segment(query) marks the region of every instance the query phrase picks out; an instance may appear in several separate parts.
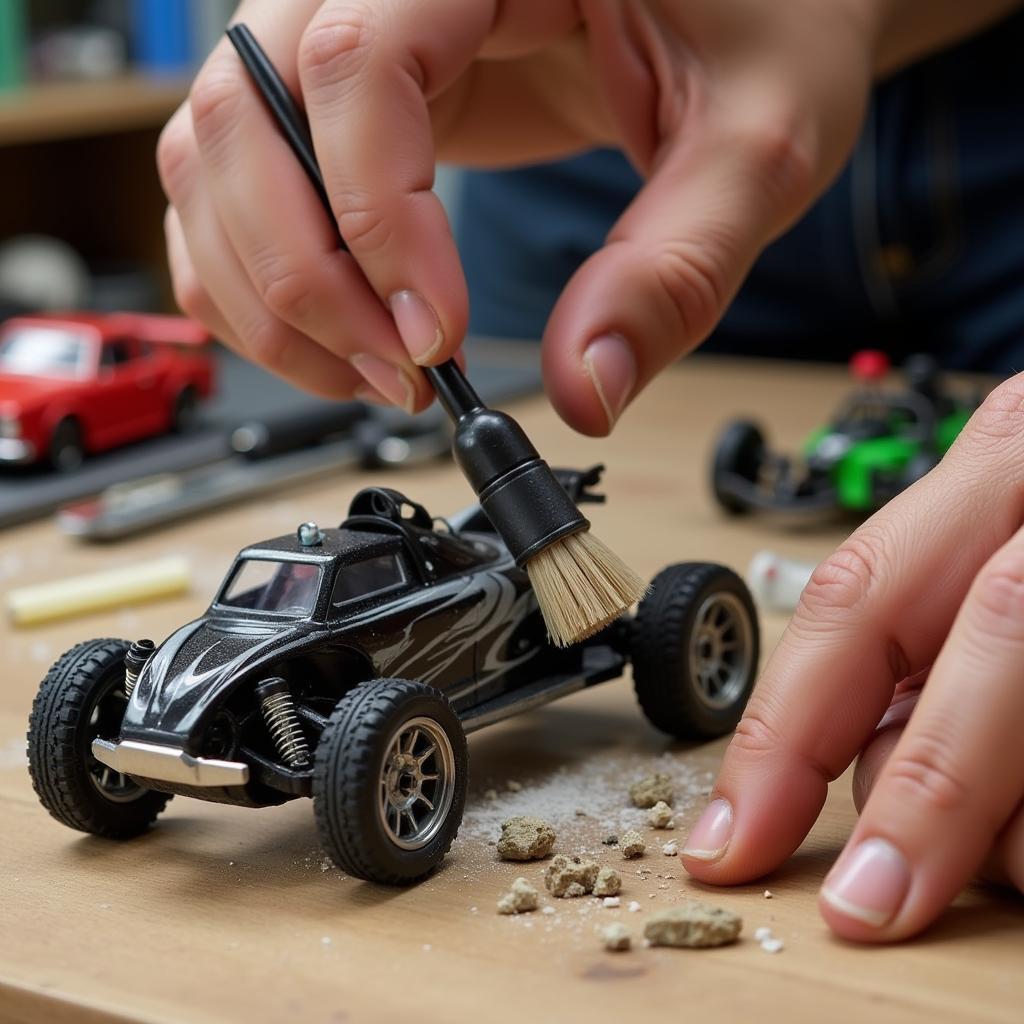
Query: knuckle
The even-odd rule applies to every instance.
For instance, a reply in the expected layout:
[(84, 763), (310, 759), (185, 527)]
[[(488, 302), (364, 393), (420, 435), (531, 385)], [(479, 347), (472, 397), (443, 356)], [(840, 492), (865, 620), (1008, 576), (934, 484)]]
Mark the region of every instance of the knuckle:
[(722, 262), (712, 255), (723, 248), (718, 244), (698, 245), (678, 242), (662, 247), (655, 253), (652, 270), (659, 287), (671, 302), (685, 338), (693, 342), (701, 340), (713, 327), (726, 303), (728, 291), (727, 275)]
[(199, 73), (190, 91), (189, 102), (196, 136), (201, 146), (215, 144), (237, 123), (244, 94), (243, 85), (235, 68), (216, 61), (210, 61)]
[(172, 276), (172, 289), (174, 298), (178, 307), (186, 316), (203, 323), (209, 328), (210, 324), (206, 322), (210, 305), (209, 297), (196, 276), (192, 273), (177, 271)]
[(738, 139), (738, 145), (758, 181), (777, 196), (782, 205), (788, 208), (793, 202), (801, 202), (813, 189), (816, 170), (816, 162), (810, 150), (799, 142), (792, 126), (796, 119), (791, 116), (777, 116), (764, 118), (762, 123), (745, 128)]
[(375, 48), (374, 16), (369, 4), (348, 1), (326, 5), (305, 31), (300, 42), (298, 59), (302, 78), (313, 86), (334, 85), (357, 77), (366, 67)]
[(923, 731), (919, 729), (912, 735), (905, 735), (903, 741), (893, 753), (885, 769), (888, 784), (897, 790), (900, 805), (920, 807), (944, 813), (954, 812), (970, 805), (972, 801), (970, 789), (959, 777), (951, 752), (954, 737), (945, 735), (945, 730)]
[(158, 140), (156, 155), (158, 174), (166, 196), (173, 202), (181, 198), (185, 193), (194, 177), (197, 160), (196, 141), (186, 118), (177, 113), (163, 129)]
[(973, 588), (973, 601), (976, 605), (975, 624), (984, 635), (1019, 641), (1024, 641), (1024, 551), (1012, 550), (1002, 550), (992, 557), (976, 578)]
[(287, 376), (293, 368), (295, 360), (295, 339), (290, 332), (271, 320), (262, 320), (243, 334), (243, 344), (253, 360), (274, 373)]
[(1024, 374), (1019, 374), (1001, 384), (988, 394), (972, 418), (963, 436), (966, 444), (981, 442), (983, 446), (991, 446), (992, 442), (1002, 443), (1009, 439), (1019, 437), (1024, 427)]
[(291, 323), (304, 322), (309, 317), (313, 304), (313, 291), (310, 283), (311, 274), (293, 265), (285, 257), (277, 256), (257, 261), (253, 268), (254, 285), (265, 306), (276, 316)]
[(855, 608), (864, 601), (870, 592), (875, 578), (875, 567), (879, 559), (874, 543), (863, 533), (854, 535), (814, 570), (801, 596), (798, 609), (801, 615), (817, 618), (832, 611), (846, 612)]
[(759, 705), (752, 702), (747, 708), (736, 728), (730, 746), (746, 755), (760, 756), (780, 749), (782, 738), (777, 728), (771, 724), (770, 716)]
[(391, 221), (384, 215), (379, 205), (373, 202), (369, 197), (350, 193), (332, 197), (332, 208), (339, 231), (350, 249), (365, 257), (370, 257), (383, 250), (389, 245), (392, 235)]

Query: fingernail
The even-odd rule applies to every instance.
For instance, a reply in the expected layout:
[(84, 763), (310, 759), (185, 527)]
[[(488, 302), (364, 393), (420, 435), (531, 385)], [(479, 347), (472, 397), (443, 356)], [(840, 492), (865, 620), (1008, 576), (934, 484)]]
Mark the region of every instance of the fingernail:
[(897, 912), (905, 899), (910, 883), (910, 868), (902, 853), (891, 843), (881, 838), (872, 838), (864, 841), (851, 852), (843, 854), (837, 864), (826, 878), (821, 891), (824, 900), (841, 913), (876, 928), (885, 925)]
[(391, 311), (401, 338), (413, 361), (420, 365), (426, 364), (437, 352), (443, 344), (444, 336), (438, 316), (430, 305), (416, 292), (404, 290), (391, 295), (389, 302)]
[(593, 340), (582, 354), (583, 366), (593, 385), (606, 415), (609, 429), (613, 428), (624, 409), (635, 387), (637, 374), (636, 361), (631, 348), (621, 335), (609, 334)]
[(697, 860), (712, 862), (719, 860), (725, 853), (732, 835), (733, 823), (733, 812), (730, 803), (721, 797), (711, 802), (702, 814), (686, 839), (682, 855)]
[(413, 413), (415, 398), (415, 388), (410, 378), (402, 369), (375, 356), (367, 354), (356, 354), (349, 357), (350, 364), (360, 373), (370, 386), (382, 395), (390, 402), (402, 408), (408, 413)]

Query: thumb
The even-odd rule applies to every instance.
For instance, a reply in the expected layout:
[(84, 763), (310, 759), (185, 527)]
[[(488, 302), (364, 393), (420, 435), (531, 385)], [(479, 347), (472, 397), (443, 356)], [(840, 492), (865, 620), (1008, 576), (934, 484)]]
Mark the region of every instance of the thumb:
[(627, 405), (660, 370), (704, 340), (719, 320), (760, 250), (798, 215), (813, 195), (817, 176), (810, 154), (794, 141), (796, 132), (759, 126), (711, 134), (695, 124), (696, 131), (680, 136), (666, 149), (644, 188), (614, 227), (605, 246), (578, 269), (555, 307), (544, 337), (544, 371), (551, 400), (562, 417), (577, 430), (590, 435), (606, 435)]

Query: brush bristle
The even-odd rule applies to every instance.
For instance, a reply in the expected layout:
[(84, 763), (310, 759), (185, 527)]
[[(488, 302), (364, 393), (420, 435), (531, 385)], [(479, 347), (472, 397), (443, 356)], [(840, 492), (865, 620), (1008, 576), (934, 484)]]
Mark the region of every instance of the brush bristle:
[(546, 623), (550, 639), (556, 646), (566, 647), (596, 633), (620, 616), (647, 592), (647, 584), (624, 562), (602, 542), (586, 530), (565, 537), (540, 552), (527, 563), (526, 569)]

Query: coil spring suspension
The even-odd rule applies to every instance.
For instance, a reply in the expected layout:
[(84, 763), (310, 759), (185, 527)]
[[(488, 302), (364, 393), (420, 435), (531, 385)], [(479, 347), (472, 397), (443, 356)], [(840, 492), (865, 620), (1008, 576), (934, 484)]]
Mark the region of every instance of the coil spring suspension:
[(125, 670), (124, 693), (129, 700), (132, 695), (142, 669), (155, 650), (155, 645), (153, 641), (148, 639), (143, 639), (132, 643), (126, 653), (124, 661)]
[(257, 687), (256, 692), (269, 733), (282, 759), (291, 767), (300, 767), (309, 764), (309, 750), (295, 706), (295, 702), (284, 679), (275, 678), (264, 681)]

